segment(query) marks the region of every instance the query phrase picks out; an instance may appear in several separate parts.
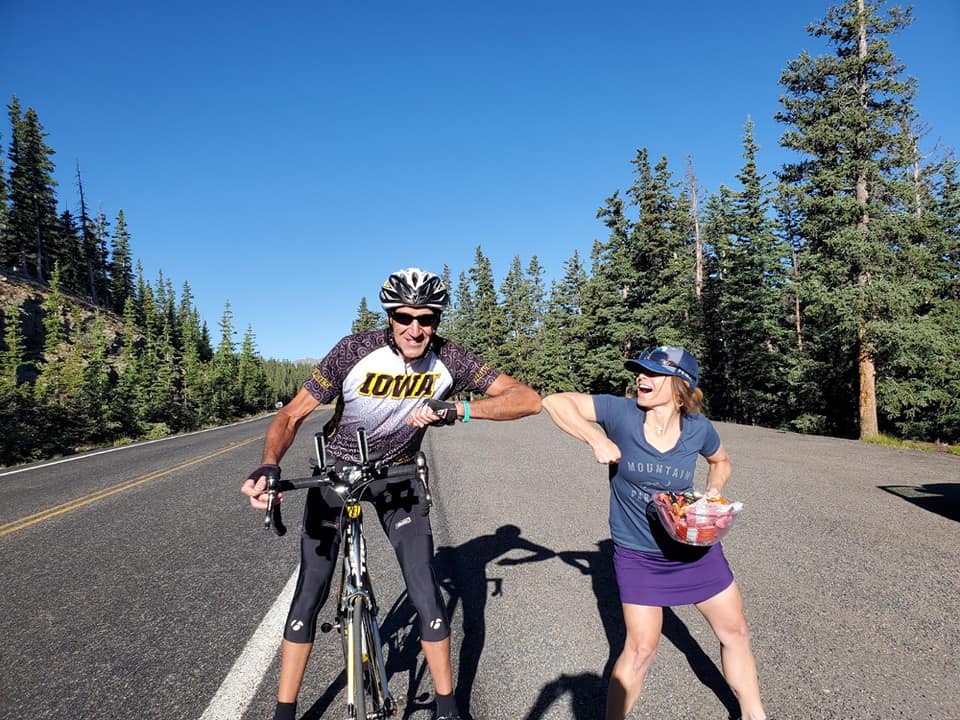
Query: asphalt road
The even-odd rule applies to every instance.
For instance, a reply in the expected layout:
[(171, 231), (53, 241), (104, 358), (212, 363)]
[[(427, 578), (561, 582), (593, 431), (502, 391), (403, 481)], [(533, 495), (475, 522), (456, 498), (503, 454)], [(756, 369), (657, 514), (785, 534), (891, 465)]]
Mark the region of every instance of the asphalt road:
[[(0, 471), (0, 566), (2, 570), (0, 710), (1, 718), (270, 718), (277, 675), (277, 600), (298, 562), (296, 531), (302, 499), (291, 495), (284, 506), (291, 533), (279, 539), (264, 531), (238, 491), (240, 478), (256, 465), (267, 419), (11, 473)], [(735, 464), (728, 495), (746, 506), (724, 547), (746, 600), (765, 704), (778, 719), (959, 719), (960, 581), (960, 457), (723, 424), (717, 425)], [(606, 524), (606, 469), (594, 463), (587, 447), (559, 432), (543, 415), (510, 423), (478, 422), (430, 430), (426, 444), (437, 502), (433, 514), (438, 567), (452, 612), (458, 697), (473, 720), (597, 720), (603, 717), (604, 673), (624, 637)], [(632, 719), (728, 718), (736, 705), (720, 674), (717, 643), (695, 608), (667, 610), (661, 646)], [(428, 720), (432, 688), (417, 647), (413, 617), (391, 552), (371, 514), (369, 555), (379, 600), (393, 693), (401, 699), (401, 717)], [(320, 635), (300, 698), (303, 717), (337, 717), (343, 683), (338, 638)], [(284, 461), (284, 476), (307, 474), (311, 433), (324, 418), (321, 412), (305, 428)]]

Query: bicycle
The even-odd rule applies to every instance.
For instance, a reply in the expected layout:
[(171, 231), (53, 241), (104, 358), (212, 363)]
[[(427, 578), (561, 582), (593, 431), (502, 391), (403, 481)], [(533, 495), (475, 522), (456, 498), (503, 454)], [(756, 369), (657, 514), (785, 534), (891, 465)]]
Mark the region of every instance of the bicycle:
[(377, 617), (378, 611), (366, 560), (366, 545), (363, 532), (361, 498), (372, 482), (382, 479), (416, 479), (422, 491), (423, 512), (428, 513), (432, 503), (425, 455), (419, 450), (411, 463), (392, 465), (383, 463), (379, 456), (371, 456), (368, 449), (365, 428), (356, 430), (361, 463), (328, 465), (323, 434), (318, 432), (314, 438), (318, 461), (311, 477), (284, 480), (268, 475), (268, 502), (263, 525), (281, 537), (286, 531), (276, 497), (278, 492), (323, 487), (331, 488), (343, 501), (339, 526), (342, 553), (339, 597), (334, 623), (325, 622), (319, 627), (324, 634), (334, 629), (340, 632), (346, 670), (347, 720), (379, 720), (398, 715), (398, 704), (389, 691)]

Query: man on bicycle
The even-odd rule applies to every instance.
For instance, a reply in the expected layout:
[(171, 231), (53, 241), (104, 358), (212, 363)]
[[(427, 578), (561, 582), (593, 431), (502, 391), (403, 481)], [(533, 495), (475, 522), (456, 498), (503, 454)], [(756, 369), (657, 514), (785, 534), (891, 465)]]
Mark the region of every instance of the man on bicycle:
[[(540, 397), (534, 390), (493, 368), (469, 350), (434, 333), (450, 296), (440, 277), (415, 267), (390, 274), (380, 290), (380, 301), (389, 318), (387, 329), (362, 332), (343, 338), (318, 365), (293, 400), (279, 411), (267, 430), (261, 464), (240, 487), (254, 509), (266, 509), (266, 472), (277, 467), (305, 418), (320, 405), (338, 399), (334, 416), (325, 428), (328, 454), (345, 462), (360, 462), (355, 440), (357, 427), (366, 427), (370, 453), (385, 452), (385, 461), (410, 462), (420, 446), (427, 426), (475, 419), (510, 420), (540, 412)], [(461, 719), (454, 699), (449, 627), (440, 590), (433, 568), (434, 549), (429, 518), (420, 511), (414, 486), (400, 490), (385, 480), (372, 486), (370, 496), (397, 556), (409, 596), (418, 614), (421, 646), (436, 689), (436, 720)], [(301, 571), (285, 626), (275, 720), (292, 720), (296, 713), (296, 701), (314, 639), (317, 616), (328, 596), (340, 539), (335, 525), (340, 509), (335, 499), (318, 490), (308, 491), (301, 538)], [(463, 392), (483, 393), (487, 397), (471, 402), (444, 402), (450, 395)]]

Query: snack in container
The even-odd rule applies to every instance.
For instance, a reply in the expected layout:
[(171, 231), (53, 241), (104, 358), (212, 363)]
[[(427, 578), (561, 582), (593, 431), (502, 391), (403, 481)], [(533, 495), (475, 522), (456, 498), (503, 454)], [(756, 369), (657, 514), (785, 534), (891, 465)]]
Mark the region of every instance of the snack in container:
[(663, 525), (674, 539), (685, 544), (697, 546), (709, 546), (719, 541), (728, 533), (743, 505), (739, 502), (731, 502), (724, 498), (706, 498), (690, 492), (683, 493), (661, 492), (653, 496), (657, 511)]

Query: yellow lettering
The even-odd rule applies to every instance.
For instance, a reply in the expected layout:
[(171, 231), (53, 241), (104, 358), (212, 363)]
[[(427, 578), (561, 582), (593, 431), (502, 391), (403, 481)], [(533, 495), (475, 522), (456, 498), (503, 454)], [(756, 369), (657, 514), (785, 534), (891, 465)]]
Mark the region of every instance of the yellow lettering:
[(397, 399), (413, 396), (413, 391), (420, 376), (412, 375), (405, 375), (397, 378), (393, 387), (392, 396)]
[(376, 373), (368, 372), (365, 379), (358, 390), (358, 393), (362, 395), (369, 395), (371, 386), (376, 377)]
[(312, 372), (312, 376), (316, 383), (325, 389), (329, 389), (332, 385), (330, 381), (323, 376), (320, 371), (319, 367), (315, 367)]

